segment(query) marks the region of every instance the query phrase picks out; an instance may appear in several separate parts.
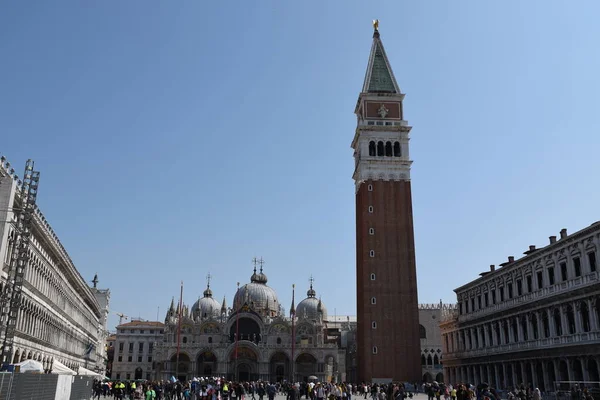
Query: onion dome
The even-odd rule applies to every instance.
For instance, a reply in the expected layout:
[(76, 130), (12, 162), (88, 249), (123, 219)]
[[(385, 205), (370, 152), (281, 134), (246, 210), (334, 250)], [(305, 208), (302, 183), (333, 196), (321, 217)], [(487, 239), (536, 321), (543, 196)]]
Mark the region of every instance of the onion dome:
[(220, 316), (221, 304), (216, 300), (212, 296), (212, 291), (210, 288), (210, 284), (207, 284), (207, 288), (203, 291), (203, 297), (198, 299), (194, 304), (191, 309), (193, 317), (207, 318), (212, 317), (216, 317)]
[(313, 280), (311, 277), (311, 282), (309, 290), (307, 292), (307, 298), (301, 301), (296, 308), (296, 316), (301, 319), (318, 320), (322, 318), (322, 320), (327, 320), (327, 312), (326, 308), (320, 299), (316, 299), (316, 292), (313, 288)]
[(262, 315), (268, 315), (272, 317), (279, 315), (279, 304), (276, 292), (266, 284), (268, 280), (261, 267), (259, 273), (257, 273), (255, 268), (250, 280), (251, 282), (240, 287), (237, 291), (234, 297), (233, 308), (237, 310), (246, 305), (256, 312)]

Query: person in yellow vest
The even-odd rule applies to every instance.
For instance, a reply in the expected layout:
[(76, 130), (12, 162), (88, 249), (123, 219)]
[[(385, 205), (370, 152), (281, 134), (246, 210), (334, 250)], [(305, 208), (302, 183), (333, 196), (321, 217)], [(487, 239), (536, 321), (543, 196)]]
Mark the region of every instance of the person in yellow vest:
[(222, 392), (222, 396), (223, 400), (227, 400), (229, 395), (229, 388), (227, 382), (225, 382), (223, 383)]
[(123, 382), (119, 381), (117, 381), (113, 388), (114, 394), (116, 399), (118, 400), (122, 400), (123, 398), (124, 393), (125, 389), (125, 385)]

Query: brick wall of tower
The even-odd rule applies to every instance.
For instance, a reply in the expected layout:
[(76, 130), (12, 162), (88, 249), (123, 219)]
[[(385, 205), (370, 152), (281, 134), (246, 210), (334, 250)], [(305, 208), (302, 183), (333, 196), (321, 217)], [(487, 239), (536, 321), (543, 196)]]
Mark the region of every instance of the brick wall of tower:
[[(361, 184), (356, 196), (357, 248), (357, 342), (359, 379), (364, 382), (379, 378), (391, 378), (398, 381), (418, 382), (421, 378), (418, 299), (417, 290), (411, 191), (410, 181), (368, 181)], [(373, 354), (373, 346), (377, 346), (377, 354)], [(374, 296), (377, 304), (370, 304)], [(374, 250), (374, 257), (370, 256), (370, 250)], [(371, 273), (375, 273), (375, 280), (371, 279)], [(373, 212), (369, 212), (369, 206), (373, 206)], [(372, 322), (376, 322), (377, 326), (373, 329)], [(374, 233), (370, 234), (369, 229), (374, 228)], [(368, 191), (371, 184), (373, 191)]]

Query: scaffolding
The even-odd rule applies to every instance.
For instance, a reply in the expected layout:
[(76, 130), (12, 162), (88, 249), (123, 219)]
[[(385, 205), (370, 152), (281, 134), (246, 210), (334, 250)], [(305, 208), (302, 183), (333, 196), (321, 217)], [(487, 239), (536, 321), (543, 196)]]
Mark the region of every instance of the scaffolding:
[(40, 172), (34, 170), (34, 162), (30, 158), (26, 163), (24, 174), (20, 189), (20, 208), (13, 208), (16, 218), (16, 237), (12, 245), (12, 254), (9, 266), (8, 277), (2, 298), (2, 321), (6, 324), (3, 344), (0, 359), (3, 366), (11, 363), (14, 352), (14, 339), (21, 300), (25, 269), (28, 264), (30, 256), (29, 248), (31, 236), (32, 221), (35, 213)]

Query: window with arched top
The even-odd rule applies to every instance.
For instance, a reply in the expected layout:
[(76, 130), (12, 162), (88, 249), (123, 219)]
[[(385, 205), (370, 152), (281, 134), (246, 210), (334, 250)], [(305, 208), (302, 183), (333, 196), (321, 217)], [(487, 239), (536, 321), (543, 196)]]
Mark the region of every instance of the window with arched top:
[(420, 324), (419, 326), (419, 330), (420, 338), (422, 339), (427, 339), (426, 330), (424, 326)]
[(384, 156), (384, 145), (383, 141), (379, 141), (377, 144), (377, 156)]
[(371, 299), (371, 304), (374, 304), (372, 305), (376, 304), (376, 299), (377, 298), (373, 297)]
[(213, 342), (213, 338), (212, 337), (208, 337), (208, 343), (212, 343)]
[(394, 145), (393, 154), (394, 152), (394, 157), (400, 157), (401, 155), (401, 149), (400, 144), (399, 142), (395, 142)]
[(426, 359), (424, 354), (421, 354), (421, 365), (424, 366), (426, 365)]
[(374, 141), (370, 141), (369, 144), (369, 156), (375, 156), (376, 154), (376, 145)]
[(278, 337), (276, 342), (278, 343), (276, 344), (281, 344), (282, 343), (282, 339), (279, 337)]
[(371, 273), (370, 276), (370, 277), (372, 281), (376, 280), (376, 276), (375, 273)]
[(183, 343), (187, 343), (187, 337), (183, 337), (183, 341), (182, 339)]
[(377, 346), (373, 346), (372, 351), (373, 354), (377, 354), (378, 352)]
[(434, 366), (440, 365), (439, 364), (439, 359), (437, 353), (435, 356), (434, 354), (433, 361)]

